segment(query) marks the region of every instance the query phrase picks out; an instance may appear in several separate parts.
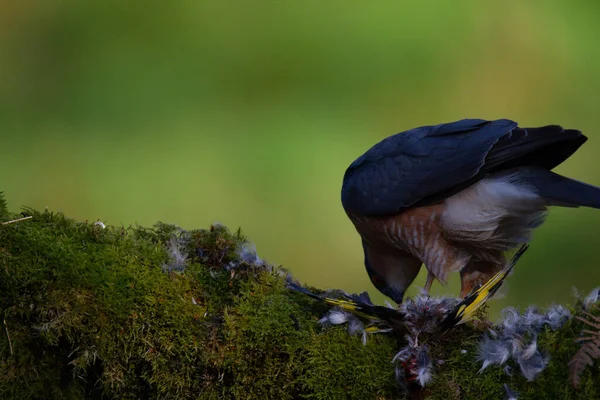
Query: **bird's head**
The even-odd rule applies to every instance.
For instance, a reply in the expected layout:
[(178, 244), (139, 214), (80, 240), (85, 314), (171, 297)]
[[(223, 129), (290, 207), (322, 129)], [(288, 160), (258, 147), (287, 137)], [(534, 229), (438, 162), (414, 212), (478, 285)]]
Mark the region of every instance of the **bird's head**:
[(382, 293), (398, 304), (402, 304), (406, 289), (412, 284), (421, 267), (421, 261), (409, 254), (396, 250), (389, 249), (371, 248), (367, 243), (363, 242), (364, 254), (364, 264), (372, 284)]
[(404, 293), (405, 293), (404, 289), (393, 286), (388, 285), (384, 279), (376, 273), (369, 271), (368, 263), (365, 263), (371, 281), (375, 288), (398, 304), (401, 304), (403, 301)]

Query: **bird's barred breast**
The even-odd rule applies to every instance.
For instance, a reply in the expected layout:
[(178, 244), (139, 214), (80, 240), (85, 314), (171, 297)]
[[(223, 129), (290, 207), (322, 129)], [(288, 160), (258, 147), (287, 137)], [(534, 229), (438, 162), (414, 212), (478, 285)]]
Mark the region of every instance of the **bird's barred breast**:
[(392, 247), (404, 250), (414, 255), (427, 265), (437, 278), (443, 281), (449, 272), (459, 270), (463, 267), (467, 260), (464, 254), (449, 244), (445, 239), (441, 219), (446, 207), (444, 203), (411, 209), (395, 216), (383, 217), (370, 217), (350, 216), (364, 239), (368, 242), (380, 245), (384, 243)]

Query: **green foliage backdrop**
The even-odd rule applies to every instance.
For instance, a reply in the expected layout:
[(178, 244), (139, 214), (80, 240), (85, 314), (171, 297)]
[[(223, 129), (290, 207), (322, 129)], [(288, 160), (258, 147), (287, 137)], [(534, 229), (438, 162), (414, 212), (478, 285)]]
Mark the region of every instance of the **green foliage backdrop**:
[[(339, 191), (344, 168), (357, 156), (381, 138), (418, 125), (437, 123), (468, 117), (512, 118), (526, 125), (557, 123), (582, 129), (591, 138), (588, 144), (558, 170), (594, 184), (600, 184), (600, 173), (596, 163), (600, 149), (598, 98), (600, 91), (600, 52), (596, 51), (600, 28), (596, 20), (600, 6), (594, 1), (564, 2), (390, 1), (376, 2), (277, 2), (262, 0), (253, 2), (213, 1), (165, 3), (153, 2), (4, 2), (0, 18), (0, 182), (15, 212), (20, 205), (66, 211), (76, 219), (102, 220), (111, 224), (151, 224), (158, 219), (188, 228), (221, 222), (231, 227), (242, 226), (268, 260), (285, 265), (300, 280), (321, 287), (338, 287), (354, 292), (369, 290), (377, 302), (384, 299), (371, 287), (363, 268), (358, 236), (340, 208)], [(587, 291), (598, 284), (600, 258), (595, 251), (600, 230), (600, 211), (556, 209), (509, 281), (506, 296), (492, 307), (572, 301), (571, 286)], [(434, 293), (458, 293), (456, 278), (447, 289), (435, 286)]]

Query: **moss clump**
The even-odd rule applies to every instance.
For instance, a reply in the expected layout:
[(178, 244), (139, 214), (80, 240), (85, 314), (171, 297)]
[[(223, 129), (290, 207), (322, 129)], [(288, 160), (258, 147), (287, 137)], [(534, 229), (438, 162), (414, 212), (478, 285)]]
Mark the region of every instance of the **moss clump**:
[[(122, 228), (72, 220), (59, 213), (25, 210), (33, 219), (0, 227), (0, 312), (4, 322), (0, 336), (0, 399), (157, 398), (249, 399), (254, 398), (333, 398), (328, 394), (338, 394), (344, 398), (389, 398), (398, 390), (393, 381), (389, 358), (393, 353), (393, 339), (381, 336), (364, 348), (359, 337), (350, 337), (339, 329), (323, 330), (316, 321), (326, 310), (312, 299), (285, 289), (283, 269), (255, 262), (243, 253), (245, 240), (240, 232), (232, 233), (222, 226), (185, 231), (171, 225), (159, 224), (151, 228)], [(5, 220), (20, 217), (9, 213), (0, 197), (0, 214)]]
[[(344, 326), (324, 327), (317, 321), (327, 313), (327, 307), (305, 295), (285, 288), (286, 270), (262, 263), (249, 249), (243, 235), (220, 226), (187, 231), (160, 222), (151, 228), (137, 227), (123, 228), (73, 220), (59, 213), (24, 210), (33, 217), (26, 221), (0, 226), (0, 391), (2, 399), (80, 399), (84, 398), (129, 399), (147, 398), (216, 399), (373, 399), (421, 398), (434, 399), (502, 399), (504, 382), (519, 394), (519, 399), (554, 398), (559, 399), (600, 398), (600, 368), (597, 363), (585, 370), (578, 390), (568, 383), (568, 362), (580, 346), (574, 340), (586, 326), (573, 318), (556, 331), (544, 329), (537, 338), (538, 346), (551, 357), (547, 366), (532, 382), (525, 380), (512, 360), (507, 361), (513, 372), (510, 376), (503, 366), (492, 365), (481, 372), (476, 352), (486, 326), (460, 325), (442, 338), (422, 334), (418, 340), (428, 346), (432, 362), (432, 378), (423, 389), (411, 383), (407, 392), (397, 378), (392, 358), (406, 343), (403, 337), (396, 338), (391, 334), (370, 335), (365, 345), (360, 335), (350, 335)], [(21, 217), (8, 212), (0, 192), (0, 222)], [(570, 312), (581, 315), (579, 303)]]

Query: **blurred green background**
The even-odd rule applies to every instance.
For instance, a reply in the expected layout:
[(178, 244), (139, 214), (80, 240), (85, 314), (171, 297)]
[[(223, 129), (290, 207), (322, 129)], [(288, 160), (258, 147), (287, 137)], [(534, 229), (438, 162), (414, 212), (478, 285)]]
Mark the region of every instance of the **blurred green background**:
[[(244, 231), (256, 245), (260, 256), (287, 267), (299, 280), (321, 288), (335, 287), (354, 292), (368, 290), (377, 302), (385, 299), (372, 287), (364, 270), (359, 237), (341, 208), (340, 191), (343, 172), (354, 159), (380, 139), (408, 128), (466, 118), (511, 118), (526, 126), (555, 123), (583, 130), (591, 140), (557, 171), (600, 186), (600, 121), (599, 2), (521, 1), (488, 2), (474, 1), (298, 2), (261, 0), (253, 2), (214, 1), (176, 2), (1, 2), (0, 11), (0, 184), (14, 212), (22, 206), (54, 209), (81, 220), (101, 220), (110, 225), (152, 224), (159, 220), (188, 228), (203, 228), (216, 221)], [(600, 284), (600, 210), (555, 209), (504, 289), (504, 297), (493, 303), (493, 311), (508, 305), (521, 306), (573, 301), (572, 287), (587, 291)], [(458, 294), (457, 276), (444, 288), (435, 283), (433, 293)], [(423, 271), (408, 295), (413, 295), (426, 278)]]

